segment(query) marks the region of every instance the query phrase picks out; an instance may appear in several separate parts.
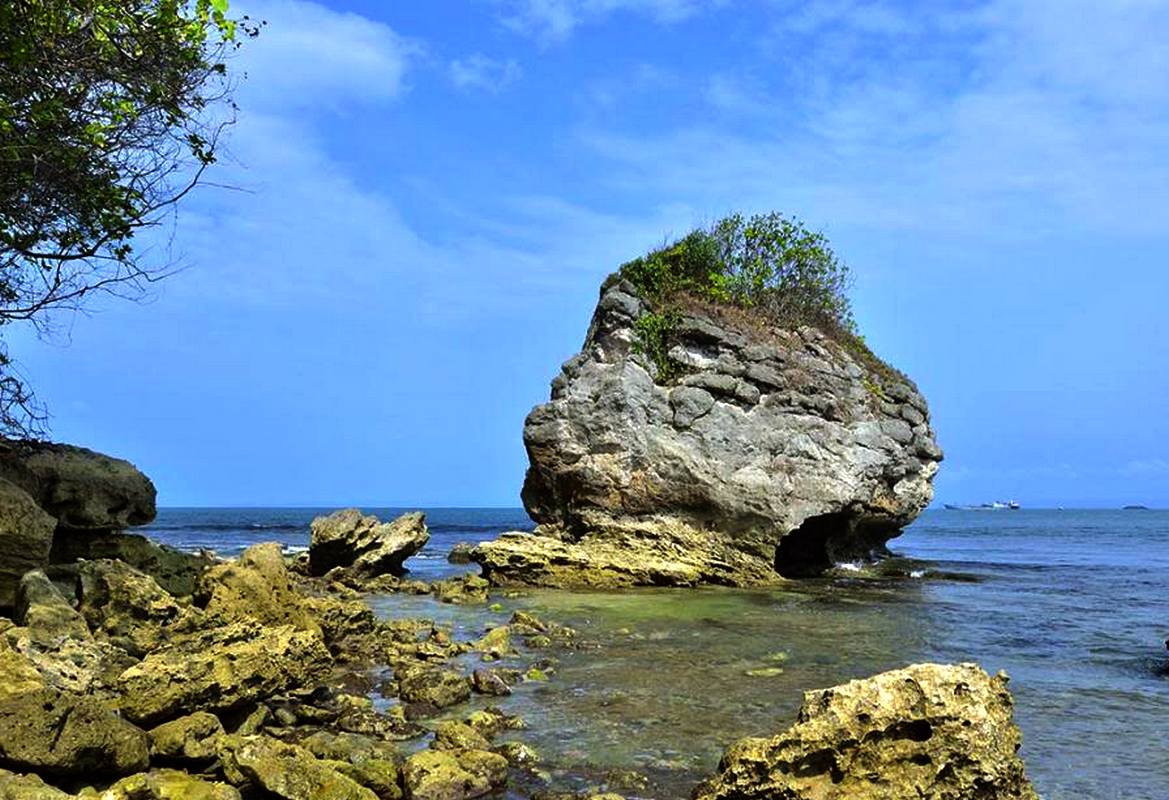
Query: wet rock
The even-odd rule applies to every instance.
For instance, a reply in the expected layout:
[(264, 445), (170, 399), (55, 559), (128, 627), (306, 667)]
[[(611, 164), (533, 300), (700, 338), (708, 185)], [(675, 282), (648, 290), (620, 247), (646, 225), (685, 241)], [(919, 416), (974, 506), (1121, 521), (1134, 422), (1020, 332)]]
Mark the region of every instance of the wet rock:
[(343, 567), (355, 574), (370, 577), (386, 574), (401, 575), (404, 571), (403, 562), (422, 548), (429, 538), (424, 515), (419, 512), (405, 514), (391, 522), (383, 524), (374, 516), (363, 516), (358, 509), (347, 509), (313, 520), (309, 556), (310, 571), (315, 575), (323, 575), (336, 567)]
[(460, 673), (445, 669), (423, 666), (413, 666), (401, 670), (398, 676), (399, 696), (404, 702), (421, 704), (440, 709), (449, 707), (468, 700), (471, 695), (471, 680)]
[(100, 560), (105, 559), (121, 561), (153, 578), (163, 589), (176, 597), (186, 597), (193, 594), (198, 580), (203, 571), (215, 561), (205, 554), (190, 554), (153, 542), (141, 535), (112, 532), (100, 532), (81, 536), (67, 533), (54, 538), (49, 561), (54, 564), (64, 564), (82, 560)]
[(220, 759), (225, 777), (234, 785), (253, 786), (285, 800), (377, 800), (377, 794), (318, 759), (302, 748), (264, 736), (250, 737), (227, 736), (220, 743)]
[(148, 764), (148, 740), (145, 732), (114, 714), (93, 698), (65, 694), (55, 689), (41, 689), (0, 700), (0, 768), (34, 771), (45, 777), (76, 777), (89, 779), (99, 776), (120, 776), (144, 770)]
[(330, 767), (364, 787), (372, 791), (382, 800), (397, 800), (402, 797), (401, 780), (401, 771), (396, 761), (374, 758), (351, 762), (327, 762)]
[(512, 688), (497, 670), (485, 668), (478, 668), (473, 671), (472, 680), (472, 688), (477, 693), (490, 696), (506, 696), (512, 694)]
[(48, 562), (56, 520), (37, 505), (28, 493), (10, 481), (0, 479), (0, 609), (11, 609), (15, 602), (17, 588), (21, 579), (27, 572), (45, 567)]
[(4, 440), (0, 444), (0, 477), (23, 489), (43, 509), (57, 520), (59, 534), (63, 531), (83, 532), (122, 529), (151, 522), (156, 514), (155, 489), (150, 480), (129, 462), (72, 445)]
[(368, 736), (352, 733), (323, 730), (312, 733), (297, 743), (319, 759), (354, 763), (372, 760), (395, 761), (397, 757), (397, 750), (395, 746), (387, 742)]
[(497, 707), (490, 706), (471, 713), (465, 721), (468, 725), (489, 740), (505, 730), (519, 730), (524, 729), (526, 725), (521, 717), (507, 714)]
[(91, 629), (115, 642), (127, 643), (127, 648), (139, 656), (159, 645), (162, 629), (180, 617), (181, 608), (172, 595), (167, 592), (151, 577), (120, 561), (101, 560), (82, 563), (79, 567), (79, 612)]
[(780, 798), (798, 800), (914, 800), (921, 798), (979, 798), (983, 800), (1033, 800), (1037, 797), (1025, 775), (1018, 753), (1022, 735), (1012, 721), (1012, 700), (1005, 675), (990, 677), (975, 664), (945, 665), (919, 664), (827, 689), (807, 692), (795, 725), (776, 737), (743, 739), (731, 747), (720, 762), (719, 773), (695, 789), (694, 800), (740, 800)]
[(123, 778), (111, 786), (100, 795), (100, 800), (240, 800), (241, 795), (237, 789), (224, 783), (208, 781), (181, 771), (160, 769)]
[(484, 603), (488, 600), (490, 586), (489, 582), (479, 576), (471, 575), (465, 575), (434, 582), (431, 586), (431, 590), (435, 597), (441, 602), (453, 604), (465, 604)]
[(23, 775), (0, 769), (0, 797), (4, 800), (74, 800), (74, 796), (66, 793), (45, 783), (40, 777), (34, 774)]
[(210, 568), (201, 577), (195, 592), (195, 601), (203, 607), (209, 617), (231, 622), (251, 620), (271, 625), (291, 625), (297, 629), (321, 633), (320, 626), (303, 607), (301, 595), (294, 590), (280, 544), (273, 542), (255, 545), (245, 550), (238, 560)]
[(92, 637), (84, 617), (68, 603), (59, 590), (40, 569), (29, 573), (23, 577), (18, 587), (14, 617), (15, 621), (28, 629), (31, 640), (38, 646), (49, 647), (64, 639), (86, 640)]
[(403, 780), (406, 797), (410, 800), (467, 800), (488, 794), (505, 784), (507, 777), (507, 761), (501, 756), (485, 751), (446, 751), (426, 750), (415, 754), (406, 760), (403, 769)]
[(448, 562), (452, 564), (459, 565), (472, 563), (471, 555), (474, 545), (467, 542), (458, 542), (452, 546), (447, 557)]
[(473, 650), (482, 653), (485, 659), (499, 659), (513, 652), (510, 641), (510, 628), (506, 624), (492, 629), (484, 636), (473, 644)]
[(494, 748), (495, 752), (501, 755), (514, 767), (532, 767), (540, 763), (540, 756), (533, 748), (523, 742), (506, 742)]
[(447, 721), (440, 724), (436, 730), (431, 747), (438, 750), (457, 750), (472, 749), (485, 750), (490, 749), (490, 742), (475, 729), (465, 723), (454, 721)]
[[(538, 524), (535, 536), (510, 535), (475, 547), (473, 558), (494, 585), (598, 586), (723, 584), (758, 585), (824, 570), (835, 561), (871, 557), (928, 505), (941, 453), (934, 444), (924, 400), (909, 380), (851, 343), (840, 343), (809, 327), (786, 331), (761, 318), (748, 324), (719, 308), (690, 304), (674, 327), (669, 353), (685, 372), (679, 381), (666, 381), (640, 348), (636, 323), (651, 307), (630, 283), (614, 276), (605, 283), (581, 353), (566, 362), (553, 384), (551, 401), (532, 410), (525, 423), (524, 440), (530, 462), (522, 495), (526, 510)], [(901, 412), (910, 405), (922, 419), (912, 430)]]
[(166, 648), (152, 653), (141, 662), (127, 669), (118, 679), (121, 711), (132, 721), (153, 725), (198, 710), (217, 712), (233, 710), (255, 701), (317, 681), (329, 672), (332, 661), (319, 634), (307, 631), (299, 631), (291, 626), (264, 627), (254, 622), (240, 622), (182, 637)]
[(220, 720), (212, 714), (205, 712), (196, 713), (176, 719), (151, 729), (148, 733), (152, 758), (166, 762), (202, 763), (216, 758), (219, 740), (225, 733)]

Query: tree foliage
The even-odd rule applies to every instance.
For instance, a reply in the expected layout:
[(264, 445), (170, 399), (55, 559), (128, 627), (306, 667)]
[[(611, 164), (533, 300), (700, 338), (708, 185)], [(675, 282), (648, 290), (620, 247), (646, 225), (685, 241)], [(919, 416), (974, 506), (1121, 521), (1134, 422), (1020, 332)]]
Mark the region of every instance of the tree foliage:
[(657, 367), (659, 378), (668, 382), (678, 376), (680, 367), (668, 358), (672, 329), (678, 318), (678, 303), (688, 297), (753, 310), (766, 321), (783, 327), (816, 326), (868, 360), (874, 358), (858, 335), (847, 292), (851, 282), (849, 269), (835, 254), (823, 234), (810, 230), (798, 221), (774, 212), (747, 217), (735, 213), (706, 228), (696, 229), (679, 240), (623, 265), (620, 271), (655, 307), (636, 323), (640, 347)]
[[(26, 321), (44, 332), (55, 310), (82, 308), (86, 298), (100, 292), (138, 298), (150, 283), (168, 273), (169, 266), (135, 241), (139, 231), (165, 223), (178, 202), (198, 184), (215, 158), (221, 132), (235, 119), (225, 55), (258, 29), (246, 19), (229, 19), (227, 0), (4, 0), (0, 5), (0, 326)], [(0, 432), (24, 436), (40, 432), (44, 414), (0, 348)]]

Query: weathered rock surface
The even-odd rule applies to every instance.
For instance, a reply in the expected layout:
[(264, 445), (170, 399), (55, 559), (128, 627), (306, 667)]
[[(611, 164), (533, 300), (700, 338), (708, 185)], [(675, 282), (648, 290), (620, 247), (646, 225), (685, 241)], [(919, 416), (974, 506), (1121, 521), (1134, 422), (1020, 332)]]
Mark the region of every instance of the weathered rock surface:
[(80, 613), (69, 604), (54, 583), (50, 581), (43, 571), (36, 570), (26, 574), (22, 579), (17, 591), (14, 621), (28, 629), (31, 640), (40, 647), (54, 647), (61, 639), (90, 639), (91, 635), (85, 620)]
[(179, 718), (156, 727), (148, 731), (151, 757), (168, 762), (206, 762), (216, 757), (221, 737), (226, 734), (219, 719), (212, 714), (205, 712), (196, 712), (193, 714)]
[(129, 462), (79, 447), (62, 444), (1, 440), (0, 445), (0, 477), (16, 485), (29, 494), (38, 505), (56, 519), (59, 530), (82, 531), (118, 530), (151, 522), (156, 514), (156, 491), (150, 480)]
[(917, 800), (1033, 800), (1037, 797), (1025, 775), (1023, 763), (1017, 754), (1022, 737), (1012, 718), (1013, 703), (1004, 674), (992, 678), (975, 664), (947, 665), (919, 664), (827, 689), (807, 692), (795, 725), (774, 738), (748, 738), (736, 743), (723, 755), (718, 774), (695, 789), (693, 800)]
[(91, 560), (109, 559), (121, 561), (150, 576), (165, 590), (177, 598), (192, 595), (202, 572), (213, 563), (208, 556), (187, 553), (153, 542), (141, 535), (110, 532), (100, 532), (79, 536), (66, 531), (54, 538), (49, 558), (52, 564), (72, 563), (80, 559)]
[(376, 794), (301, 748), (266, 737), (233, 737), (224, 737), (220, 747), (220, 757), (226, 777), (235, 784), (256, 786), (273, 796), (289, 800), (378, 800)]
[(274, 625), (288, 624), (302, 630), (320, 632), (320, 626), (302, 606), (302, 596), (294, 590), (279, 543), (271, 542), (251, 546), (237, 560), (211, 568), (201, 577), (195, 596), (196, 601), (203, 605), (208, 616), (230, 622), (253, 620)]
[(60, 776), (90, 777), (107, 775), (120, 776), (144, 770), (148, 764), (148, 742), (146, 733), (108, 710), (99, 702), (90, 698), (65, 694), (53, 689), (43, 689), (0, 700), (0, 766), (10, 769), (35, 771), (43, 777)]
[(142, 724), (153, 725), (198, 710), (215, 712), (232, 710), (250, 702), (313, 682), (327, 673), (332, 661), (319, 635), (287, 626), (265, 627), (253, 622), (239, 622), (181, 638), (170, 646), (151, 653), (141, 662), (127, 669), (118, 679), (122, 711), (127, 718)]
[(400, 575), (404, 573), (403, 561), (419, 551), (429, 539), (424, 516), (421, 512), (407, 513), (388, 523), (382, 523), (373, 515), (364, 516), (358, 509), (351, 508), (315, 519), (312, 524), (309, 557), (310, 570), (315, 575), (322, 575), (331, 570), (340, 567), (348, 569), (359, 575), (370, 577), (386, 574)]
[(418, 753), (407, 759), (403, 768), (403, 778), (407, 797), (411, 800), (468, 800), (488, 794), (506, 783), (508, 765), (506, 759), (498, 754), (479, 750), (426, 750)]
[(17, 485), (7, 480), (0, 479), (0, 608), (11, 608), (15, 602), (16, 590), (24, 573), (47, 566), (56, 520), (37, 505), (32, 497)]
[[(606, 281), (582, 351), (567, 362), (552, 384), (551, 401), (532, 410), (525, 423), (524, 440), (530, 462), (522, 497), (543, 538), (509, 539), (476, 547), (474, 557), (495, 584), (562, 583), (586, 585), (705, 582), (752, 585), (820, 571), (839, 561), (870, 557), (918, 515), (932, 498), (932, 480), (942, 455), (930, 426), (926, 402), (909, 379), (853, 352), (814, 329), (785, 330), (699, 303), (681, 315), (670, 356), (686, 370), (675, 386), (656, 381), (657, 367), (639, 351), (635, 323), (649, 308), (631, 284), (614, 276)], [(571, 571), (594, 568), (591, 578), (571, 580)]]
[(100, 800), (240, 800), (240, 792), (233, 787), (223, 783), (205, 780), (177, 770), (161, 769), (124, 778), (111, 786), (100, 795)]
[(81, 564), (78, 570), (79, 610), (91, 630), (98, 632), (133, 653), (140, 655), (159, 645), (163, 628), (177, 619), (181, 613), (181, 608), (172, 595), (164, 590), (153, 578), (120, 561), (104, 559)]

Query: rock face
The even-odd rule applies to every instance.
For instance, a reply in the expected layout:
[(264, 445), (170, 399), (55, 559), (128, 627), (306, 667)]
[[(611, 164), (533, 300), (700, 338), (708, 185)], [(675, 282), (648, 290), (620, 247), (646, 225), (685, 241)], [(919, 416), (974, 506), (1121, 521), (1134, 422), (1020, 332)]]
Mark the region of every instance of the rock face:
[(55, 519), (38, 506), (28, 493), (9, 481), (0, 479), (0, 608), (11, 608), (15, 600), (16, 591), (22, 577), (26, 572), (40, 568), (47, 564), (56, 523)]
[(749, 738), (736, 743), (724, 755), (717, 775), (700, 785), (693, 794), (694, 800), (915, 800), (926, 797), (938, 800), (1037, 800), (1017, 753), (1022, 738), (1012, 719), (1013, 703), (1004, 674), (992, 678), (975, 664), (945, 665), (919, 664), (827, 689), (807, 692), (795, 725), (773, 739)]
[(78, 531), (122, 529), (151, 522), (156, 514), (156, 491), (150, 480), (129, 462), (82, 448), (64, 444), (16, 442), (5, 440), (0, 442), (0, 476), (18, 486), (30, 495), (39, 506), (56, 519), (60, 529)]
[(163, 589), (177, 597), (189, 596), (194, 592), (199, 576), (213, 561), (207, 556), (186, 553), (154, 542), (141, 535), (109, 532), (99, 532), (83, 535), (73, 535), (67, 531), (54, 538), (49, 560), (54, 564), (71, 563), (81, 559), (88, 560), (109, 559), (121, 561), (154, 578)]
[(408, 513), (388, 523), (382, 523), (373, 515), (365, 516), (357, 509), (347, 509), (314, 520), (311, 526), (309, 561), (312, 574), (321, 575), (337, 567), (345, 568), (360, 576), (371, 577), (388, 573), (398, 575), (404, 574), (403, 562), (419, 551), (429, 539), (424, 515), (419, 512)]
[(582, 351), (563, 365), (552, 385), (551, 401), (534, 409), (525, 421), (524, 438), (530, 464), (521, 496), (541, 536), (483, 544), (472, 555), (492, 582), (584, 584), (695, 583), (758, 584), (821, 571), (840, 561), (869, 558), (932, 500), (932, 480), (942, 456), (929, 423), (927, 404), (909, 379), (809, 327), (792, 330), (770, 327), (744, 313), (695, 303), (677, 321), (670, 357), (685, 368), (676, 384), (657, 380), (657, 367), (641, 353), (636, 323), (649, 309), (633, 285), (615, 276), (606, 281)]

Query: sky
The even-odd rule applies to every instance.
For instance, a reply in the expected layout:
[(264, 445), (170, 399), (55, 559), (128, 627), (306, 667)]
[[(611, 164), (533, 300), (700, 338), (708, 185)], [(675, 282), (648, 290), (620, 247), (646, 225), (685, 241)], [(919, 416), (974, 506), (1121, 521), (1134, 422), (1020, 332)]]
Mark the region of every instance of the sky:
[(154, 252), (184, 266), (142, 303), (99, 301), (84, 316), (58, 319), (53, 336), (8, 330), (11, 351), (51, 412), (51, 436), (130, 459), (154, 479), (165, 506), (516, 506), (526, 462), (521, 439), (524, 415), (548, 396), (548, 382), (580, 345), (603, 278), (628, 258), (729, 212), (782, 211), (825, 233), (854, 274), (853, 300), (860, 326), (876, 352), (914, 378), (927, 398), (946, 459), (936, 481), (938, 503), (1016, 498), (1027, 506), (1169, 505), (1169, 64), (1167, 0), (991, 0), (966, 2), (855, 0), (437, 0), (391, 4), (376, 0), (235, 0), (232, 9), (268, 23), (232, 60), (240, 113), (209, 186), (189, 197)]

